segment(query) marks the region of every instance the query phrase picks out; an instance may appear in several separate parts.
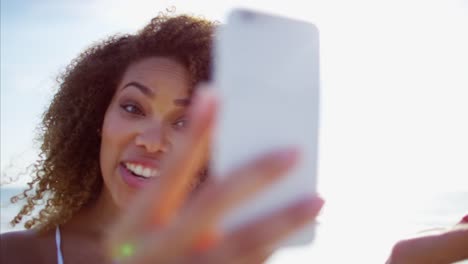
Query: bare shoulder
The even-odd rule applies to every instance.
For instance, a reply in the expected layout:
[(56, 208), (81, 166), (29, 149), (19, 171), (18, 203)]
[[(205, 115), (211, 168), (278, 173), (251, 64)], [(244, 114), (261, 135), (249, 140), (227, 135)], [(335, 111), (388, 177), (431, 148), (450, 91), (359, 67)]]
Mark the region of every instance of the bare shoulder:
[(1, 263), (41, 263), (45, 256), (44, 254), (41, 254), (44, 248), (43, 242), (47, 240), (47, 236), (39, 236), (36, 231), (32, 230), (26, 230), (24, 231), (19, 231), (4, 233), (0, 234), (0, 255)]
[(17, 231), (4, 233), (0, 234), (1, 247), (2, 259), (6, 252), (7, 253), (14, 254), (25, 248), (30, 247), (30, 244), (32, 238), (33, 240), (35, 235), (34, 235), (33, 231), (29, 230), (24, 230), (26, 231)]
[(0, 254), (1, 258), (1, 263), (25, 263), (29, 259), (24, 258), (29, 254), (26, 252), (31, 251), (31, 247), (33, 247), (33, 242), (35, 235), (33, 231), (27, 230), (25, 231), (19, 231), (4, 233), (0, 234), (1, 250)]

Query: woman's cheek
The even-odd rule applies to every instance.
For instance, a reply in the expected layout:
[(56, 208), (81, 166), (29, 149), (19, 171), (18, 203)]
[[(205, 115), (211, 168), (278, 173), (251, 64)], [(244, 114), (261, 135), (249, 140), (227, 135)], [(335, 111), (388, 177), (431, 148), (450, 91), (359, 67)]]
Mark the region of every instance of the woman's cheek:
[(182, 131), (179, 131), (174, 128), (172, 124), (168, 124), (167, 126), (166, 124), (165, 132), (164, 134), (168, 152), (171, 152), (174, 147), (177, 147), (177, 145), (182, 143), (183, 142), (184, 134)]
[(106, 133), (109, 140), (107, 140), (111, 142), (117, 146), (124, 143), (135, 133), (134, 131), (138, 130), (138, 124), (135, 120), (131, 120), (128, 118), (124, 118), (123, 113), (119, 113), (117, 110), (110, 114), (108, 119), (106, 120), (104, 129), (106, 130)]
[(118, 112), (113, 112), (106, 115), (102, 131), (101, 159), (101, 163), (107, 163), (102, 165), (106, 165), (107, 169), (112, 170), (112, 168), (118, 166), (122, 154), (124, 150), (125, 142), (129, 140), (125, 137), (129, 134), (128, 130), (129, 126), (127, 121), (120, 117)]

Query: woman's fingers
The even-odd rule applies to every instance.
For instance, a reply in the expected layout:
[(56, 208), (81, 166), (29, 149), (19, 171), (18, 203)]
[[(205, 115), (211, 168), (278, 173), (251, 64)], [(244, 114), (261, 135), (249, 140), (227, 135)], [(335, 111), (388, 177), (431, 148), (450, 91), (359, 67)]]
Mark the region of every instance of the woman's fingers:
[(281, 177), (297, 163), (299, 156), (299, 152), (295, 149), (290, 148), (267, 154), (230, 173), (225, 181), (217, 181), (207, 182), (203, 189), (199, 194), (195, 196), (187, 208), (181, 212), (180, 218), (176, 221), (176, 225), (181, 233), (185, 234), (183, 244), (190, 247), (197, 239), (205, 233), (211, 231), (217, 224), (221, 217), (233, 208), (250, 198), (261, 190), (270, 185)]
[(195, 99), (195, 104), (189, 120), (193, 120), (188, 135), (179, 143), (174, 147), (173, 154), (167, 161), (162, 172), (163, 177), (156, 187), (156, 193), (147, 192), (153, 201), (152, 211), (157, 215), (153, 216), (157, 224), (167, 224), (185, 201), (188, 194), (191, 190), (191, 182), (197, 175), (206, 162), (204, 159), (209, 149), (217, 109), (217, 103), (216, 99), (210, 91), (203, 91)]
[(280, 242), (299, 229), (314, 220), (320, 211), (324, 203), (322, 199), (318, 197), (314, 197), (311, 199), (307, 199), (297, 202), (290, 206), (279, 210), (246, 225), (226, 236), (224, 240), (218, 246), (213, 248), (209, 251), (197, 255), (195, 263), (214, 263), (237, 264), (256, 264), (264, 262), (275, 250)]
[(200, 157), (205, 157), (209, 144), (217, 110), (217, 100), (209, 91), (202, 91), (195, 99), (191, 110), (189, 114), (191, 120), (195, 120), (189, 126), (185, 136), (181, 140), (174, 148), (164, 162), (161, 172), (161, 177), (156, 179), (146, 188), (141, 191), (117, 224), (113, 228), (114, 231), (110, 234), (108, 246), (109, 250), (113, 251), (124, 243), (128, 243), (136, 236), (138, 232), (142, 232), (155, 225), (163, 225), (171, 220), (171, 218), (181, 205), (190, 190), (190, 184), (197, 175), (204, 162)]
[(270, 153), (232, 172), (224, 182), (209, 182), (205, 184), (204, 188), (193, 197), (189, 205), (178, 212), (188, 194), (190, 184), (204, 162), (200, 157), (204, 157), (209, 146), (217, 108), (216, 97), (205, 93), (197, 98), (191, 112), (191, 119), (196, 121), (190, 127), (184, 139), (175, 146), (165, 162), (161, 171), (161, 177), (142, 191), (132, 203), (130, 207), (119, 223), (115, 225), (107, 243), (107, 247), (112, 256), (122, 257), (132, 255), (131, 259), (137, 263), (156, 262), (167, 263), (173, 261), (193, 249), (193, 245), (201, 236), (214, 228), (219, 220), (226, 212), (247, 199), (276, 180), (294, 166), (298, 159), (298, 151), (294, 149), (287, 149)]
[(267, 252), (271, 252), (277, 247), (280, 242), (299, 229), (314, 220), (320, 211), (324, 203), (322, 199), (318, 197), (314, 197), (310, 199), (303, 200), (260, 219), (253, 223), (245, 226), (232, 234), (228, 237), (223, 245), (224, 248), (219, 250), (225, 255), (230, 255), (235, 259), (246, 255), (245, 263), (250, 263)]
[[(145, 242), (141, 251), (141, 259), (156, 259), (162, 263), (169, 263), (175, 259), (179, 258), (181, 254), (192, 254), (194, 247), (194, 243), (198, 241), (215, 227), (220, 217), (228, 211), (257, 192), (270, 184), (282, 175), (296, 163), (298, 154), (296, 150), (284, 150), (268, 154), (232, 172), (229, 176), (226, 181), (218, 182), (209, 182), (193, 199), (190, 203), (178, 216), (173, 225), (168, 226), (165, 230), (161, 231), (155, 230), (153, 234), (149, 234), (149, 239)], [(160, 259), (163, 255), (164, 259)]]

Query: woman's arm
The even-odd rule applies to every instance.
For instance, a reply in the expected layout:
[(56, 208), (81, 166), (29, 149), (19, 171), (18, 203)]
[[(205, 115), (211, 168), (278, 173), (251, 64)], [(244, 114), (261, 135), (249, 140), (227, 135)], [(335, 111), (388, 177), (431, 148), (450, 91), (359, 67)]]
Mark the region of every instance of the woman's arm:
[(407, 263), (416, 264), (425, 264), (429, 263), (438, 264), (446, 264), (468, 259), (468, 224), (464, 223), (461, 223), (451, 230), (441, 234), (421, 237), (400, 241), (394, 246), (390, 257), (386, 264), (403, 264)]

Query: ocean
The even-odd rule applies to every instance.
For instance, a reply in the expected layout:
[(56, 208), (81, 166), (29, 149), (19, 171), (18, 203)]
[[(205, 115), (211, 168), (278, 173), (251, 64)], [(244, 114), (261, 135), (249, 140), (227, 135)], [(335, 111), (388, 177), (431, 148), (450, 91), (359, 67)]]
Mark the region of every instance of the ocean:
[[(379, 196), (374, 194), (367, 196), (362, 193), (358, 196), (346, 195), (330, 195), (322, 194), (326, 200), (326, 204), (322, 213), (319, 217), (315, 241), (310, 245), (302, 247), (281, 250), (269, 260), (268, 264), (295, 263), (384, 263), (389, 254), (393, 244), (401, 239), (426, 234), (435, 228), (449, 228), (458, 222), (464, 215), (468, 214), (468, 191), (429, 193), (420, 194), (415, 191), (413, 194), (399, 195), (399, 198), (389, 199), (385, 195)], [(20, 192), (19, 188), (1, 187), (1, 232), (23, 229), (22, 226), (10, 227), (8, 223), (18, 211), (19, 206), (9, 204), (9, 197)]]

